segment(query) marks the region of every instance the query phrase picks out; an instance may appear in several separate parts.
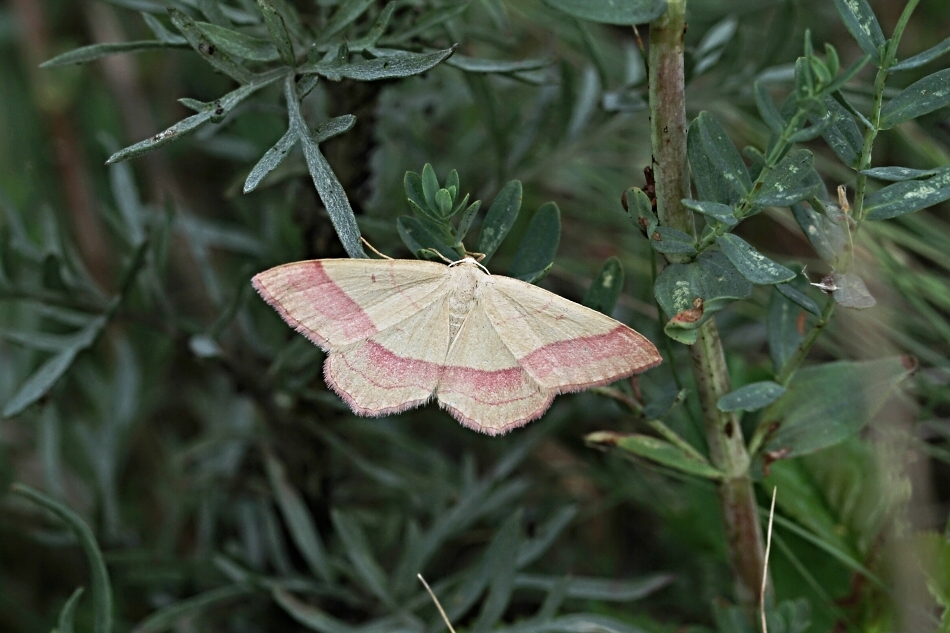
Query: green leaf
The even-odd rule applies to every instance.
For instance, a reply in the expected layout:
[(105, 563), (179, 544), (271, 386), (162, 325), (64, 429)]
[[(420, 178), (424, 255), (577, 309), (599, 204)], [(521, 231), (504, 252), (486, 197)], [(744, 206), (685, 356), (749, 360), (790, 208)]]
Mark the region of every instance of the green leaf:
[(895, 182), (920, 179), (932, 176), (940, 173), (940, 169), (921, 170), (895, 166), (890, 167), (883, 167), (873, 168), (861, 171), (861, 174), (880, 180)]
[(655, 231), (658, 225), (658, 219), (648, 196), (641, 189), (634, 187), (627, 189), (623, 195), (622, 200), (625, 208), (632, 222), (649, 238)]
[(560, 211), (555, 202), (549, 202), (542, 205), (533, 216), (519, 245), (509, 270), (509, 275), (518, 279), (532, 283), (538, 280), (552, 267), (559, 243), (561, 230)]
[(815, 191), (816, 187), (809, 179), (814, 160), (811, 152), (803, 149), (796, 149), (788, 153), (764, 178), (761, 189), (753, 195), (752, 201), (757, 205), (768, 206), (789, 206), (809, 196)]
[(787, 457), (808, 454), (834, 445), (860, 432), (885, 402), (895, 388), (917, 365), (912, 357), (892, 357), (878, 360), (862, 362), (839, 361), (801, 369), (795, 375), (787, 388), (787, 392), (763, 412), (761, 424), (779, 423), (779, 428), (766, 444), (766, 451), (780, 451)]
[(2, 413), (3, 417), (11, 417), (17, 415), (46, 394), (71, 366), (78, 354), (93, 344), (106, 324), (105, 316), (98, 316), (79, 331), (69, 337), (65, 346), (56, 354), (44, 363), (17, 389), (4, 406)]
[(926, 576), (928, 588), (931, 594), (945, 610), (944, 618), (946, 622), (950, 608), (950, 541), (945, 535), (934, 532), (923, 532), (913, 535), (913, 545), (917, 555), (917, 561)]
[(775, 289), (786, 298), (807, 311), (816, 316), (820, 316), (821, 312), (820, 308), (811, 298), (788, 283), (775, 284)]
[(514, 180), (509, 182), (499, 191), (487, 213), (482, 225), (479, 235), (477, 251), (485, 255), (482, 263), (487, 264), (510, 230), (514, 223), (520, 210), (522, 199), (522, 186), (520, 181)]
[(283, 18), (270, 0), (256, 0), (263, 17), (265, 25), (280, 55), (281, 60), (288, 66), (292, 68), (296, 66), (296, 58), (292, 42)]
[(186, 136), (215, 117), (223, 117), (238, 104), (255, 92), (281, 78), (284, 74), (276, 73), (258, 76), (251, 82), (227, 94), (210, 104), (205, 111), (182, 120), (163, 131), (147, 139), (114, 153), (105, 163), (108, 165), (144, 154)]
[(745, 385), (721, 397), (717, 403), (717, 408), (721, 411), (729, 412), (734, 411), (753, 411), (764, 408), (772, 403), (785, 393), (786, 388), (773, 381), (761, 381)]
[(57, 626), (53, 633), (74, 633), (74, 628), (75, 612), (78, 606), (81, 597), (84, 591), (84, 587), (79, 587), (73, 593), (64, 605), (58, 618)]
[(916, 180), (900, 182), (887, 186), (868, 196), (865, 200), (865, 209), (867, 220), (878, 220), (887, 219), (914, 212), (950, 199), (950, 166), (945, 166), (937, 169), (937, 174), (925, 180)]
[(332, 578), (332, 571), (324, 546), (304, 500), (288, 479), (284, 465), (268, 451), (264, 453), (266, 474), (276, 501), (287, 528), (297, 548), (313, 574), (322, 579), (328, 581)]
[(940, 43), (923, 52), (906, 59), (888, 69), (889, 73), (916, 68), (925, 64), (945, 54), (950, 51), (950, 37)]
[(544, 0), (545, 4), (580, 19), (594, 22), (626, 26), (648, 23), (661, 16), (666, 10), (666, 0), (611, 0), (607, 2), (590, 2), (590, 0)]
[(188, 15), (178, 9), (169, 7), (168, 14), (173, 24), (184, 36), (193, 49), (201, 55), (214, 68), (242, 84), (249, 84), (254, 77), (251, 72), (242, 66), (228, 53), (214, 44)]
[[(769, 350), (775, 373), (780, 372), (788, 360), (793, 356), (804, 337), (805, 315), (801, 307), (788, 299), (778, 289), (786, 284), (776, 284), (776, 291), (771, 294), (767, 312), (766, 330)], [(796, 280), (792, 283), (803, 283)]]
[(253, 589), (250, 585), (229, 585), (206, 591), (186, 599), (173, 602), (159, 609), (137, 624), (133, 629), (138, 633), (151, 633), (155, 631), (161, 631), (171, 628), (184, 618), (194, 618), (223, 603), (228, 603), (251, 593)]
[(654, 250), (661, 253), (668, 254), (677, 254), (692, 255), (697, 253), (695, 245), (695, 238), (691, 235), (682, 231), (665, 226), (658, 226), (650, 236), (650, 244)]
[(296, 143), (298, 142), (299, 138), (293, 129), (288, 129), (282, 137), (266, 152), (252, 169), (244, 183), (243, 192), (246, 194), (254, 190), (266, 176), (281, 163)]
[(610, 257), (604, 264), (589, 288), (583, 300), (583, 305), (609, 316), (611, 316), (624, 285), (624, 271), (621, 261), (616, 257)]
[(362, 246), (359, 228), (343, 187), (320, 151), (318, 144), (323, 136), (335, 134), (355, 121), (351, 118), (338, 118), (327, 122), (328, 128), (319, 136), (311, 132), (302, 116), (293, 74), (289, 74), (285, 77), (284, 94), (288, 109), (289, 127), (300, 138), (307, 166), (321, 201), (326, 209), (336, 232), (347, 254), (352, 258), (367, 258)]
[(397, 230), (403, 242), (412, 253), (418, 257), (423, 256), (428, 258), (437, 259), (434, 255), (423, 253), (429, 249), (433, 249), (450, 261), (456, 261), (463, 256), (448, 244), (425, 225), (420, 219), (410, 216), (400, 216), (397, 220)]
[[(305, 74), (315, 73), (334, 81), (346, 78), (362, 81), (373, 81), (406, 77), (423, 73), (431, 69), (452, 55), (455, 49), (454, 45), (452, 48), (429, 53), (409, 53), (401, 51), (389, 51), (387, 56), (340, 65), (321, 62), (303, 65), (297, 69), (298, 73)], [(384, 52), (378, 48), (372, 51), (377, 54)]]
[(835, 272), (833, 276), (835, 288), (832, 293), (835, 302), (843, 307), (858, 309), (865, 309), (870, 308), (876, 305), (876, 301), (867, 288), (863, 280), (857, 275), (853, 273), (839, 273)]
[(755, 100), (760, 115), (773, 134), (780, 134), (785, 126), (785, 122), (774, 103), (765, 86), (761, 80), (758, 80), (753, 84)]
[(711, 479), (718, 479), (725, 477), (723, 473), (714, 467), (698, 452), (689, 452), (669, 442), (654, 437), (638, 434), (624, 434), (612, 432), (596, 432), (586, 436), (585, 441), (596, 446), (613, 446), (681, 472)]
[(734, 207), (716, 202), (687, 199), (683, 199), (682, 204), (689, 209), (702, 214), (730, 228), (738, 225), (738, 220), (734, 214)]
[(886, 43), (882, 30), (867, 0), (834, 0), (834, 4), (846, 27), (865, 54), (870, 55), (875, 66), (880, 67), (881, 59), (881, 49)]
[[(94, 633), (113, 633), (113, 595), (108, 571), (93, 532), (80, 516), (66, 505), (39, 491), (19, 483), (14, 483), (10, 488), (10, 492), (23, 496), (51, 512), (60, 520), (67, 525), (76, 536), (86, 557), (92, 580), (92, 595), (94, 618)], [(78, 599), (75, 592), (69, 600)]]
[(831, 117), (831, 122), (822, 132), (822, 137), (844, 164), (853, 169), (857, 169), (863, 149), (863, 134), (857, 123), (849, 111), (831, 96), (827, 95), (822, 98), (822, 102), (827, 110), (827, 116)]
[(768, 285), (785, 282), (795, 277), (794, 272), (764, 256), (741, 238), (732, 234), (724, 234), (716, 238), (716, 243), (729, 260), (744, 277), (754, 284)]
[(731, 206), (749, 191), (752, 185), (747, 169), (739, 153), (728, 137), (725, 131), (712, 115), (704, 111), (689, 126), (687, 138), (687, 150), (692, 173), (700, 199), (722, 203)]
[(950, 68), (946, 68), (917, 81), (906, 88), (884, 105), (881, 110), (880, 129), (889, 129), (899, 124), (916, 118), (950, 104)]
[[(647, 575), (633, 580), (606, 579), (574, 576), (569, 577), (564, 593), (566, 597), (575, 599), (612, 602), (629, 602), (642, 599), (669, 585), (674, 579), (673, 574), (660, 573)], [(564, 577), (548, 576), (537, 574), (518, 574), (515, 578), (515, 586), (519, 589), (532, 589), (542, 591), (551, 591), (563, 581)]]
[(394, 12), (399, 5), (399, 0), (392, 0), (386, 4), (384, 8), (379, 14), (370, 30), (362, 37), (357, 40), (353, 41), (352, 46), (354, 50), (373, 48), (379, 40), (385, 33)]
[(454, 55), (446, 61), (446, 65), (471, 73), (477, 73), (508, 74), (542, 69), (554, 64), (554, 59), (544, 58), (517, 60), (499, 60), (475, 58), (458, 55)]
[(847, 219), (843, 217), (839, 221), (817, 211), (806, 203), (792, 204), (791, 210), (795, 219), (820, 258), (827, 263), (834, 266), (849, 244), (849, 232), (847, 228)]
[(365, 534), (357, 521), (347, 513), (334, 509), (331, 513), (331, 518), (337, 535), (343, 543), (347, 556), (352, 564), (354, 573), (363, 583), (364, 587), (391, 608), (396, 608), (392, 597), (387, 589), (387, 581), (385, 573), (374, 557)]
[(255, 37), (214, 24), (203, 22), (194, 22), (198, 29), (216, 46), (236, 57), (253, 61), (266, 62), (275, 61), (281, 57), (273, 42), (265, 38)]
[(442, 6), (437, 6), (418, 17), (410, 27), (400, 30), (385, 40), (386, 44), (398, 43), (406, 41), (424, 33), (432, 28), (443, 24), (456, 17), (466, 10), (469, 4), (469, 0), (463, 0), (462, 2), (446, 3)]
[(353, 627), (329, 615), (317, 607), (301, 601), (287, 590), (276, 584), (271, 591), (271, 595), (275, 602), (291, 617), (296, 621), (309, 629), (322, 633), (354, 633)]
[(484, 601), (477, 620), (471, 630), (475, 633), (484, 633), (497, 625), (507, 609), (514, 586), (515, 568), (520, 543), (523, 515), (520, 510), (510, 516), (502, 525), (493, 539), (485, 555), (487, 567), (491, 578), (488, 594)]
[(421, 178), (422, 190), (426, 208), (434, 212), (438, 211), (438, 206), (436, 200), (436, 195), (440, 188), (438, 179), (430, 163), (426, 163), (423, 169)]
[(516, 568), (521, 569), (538, 559), (544, 554), (578, 514), (578, 508), (572, 504), (558, 509), (550, 518), (534, 530), (533, 536), (521, 542), (517, 557)]
[(457, 230), (457, 239), (459, 244), (461, 244), (471, 227), (476, 217), (481, 205), (481, 200), (476, 200), (464, 211), (459, 222)]
[(141, 41), (97, 44), (81, 47), (56, 56), (40, 64), (40, 68), (48, 68), (67, 65), (87, 63), (110, 55), (160, 49), (177, 48), (188, 48), (187, 43), (171, 43), (159, 40), (143, 40)]

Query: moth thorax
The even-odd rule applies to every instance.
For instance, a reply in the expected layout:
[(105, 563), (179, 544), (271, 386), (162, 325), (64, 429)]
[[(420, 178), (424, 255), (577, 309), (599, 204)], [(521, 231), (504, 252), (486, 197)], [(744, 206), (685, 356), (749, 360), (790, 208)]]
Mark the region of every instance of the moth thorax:
[(475, 305), (478, 287), (478, 280), (474, 272), (466, 267), (460, 266), (455, 277), (455, 287), (449, 298), (449, 308), (450, 340), (454, 340), (465, 319)]

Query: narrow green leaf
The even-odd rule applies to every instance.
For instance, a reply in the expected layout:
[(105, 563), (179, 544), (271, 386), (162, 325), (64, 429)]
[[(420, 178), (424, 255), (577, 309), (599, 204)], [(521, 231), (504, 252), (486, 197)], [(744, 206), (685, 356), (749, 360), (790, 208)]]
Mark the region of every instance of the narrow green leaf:
[(255, 37), (214, 24), (203, 22), (194, 23), (202, 33), (215, 45), (234, 56), (240, 58), (253, 61), (264, 62), (275, 61), (281, 57), (273, 42), (265, 38)]
[(40, 68), (48, 68), (67, 65), (87, 63), (110, 55), (145, 51), (149, 50), (175, 48), (188, 48), (187, 43), (171, 43), (159, 40), (144, 40), (142, 41), (97, 44), (81, 47), (56, 56), (40, 64)]
[(872, 57), (872, 62), (879, 67), (881, 62), (881, 49), (886, 43), (882, 30), (867, 0), (834, 0), (834, 4), (846, 27), (856, 41), (863, 52)]
[(899, 124), (916, 118), (950, 104), (950, 67), (936, 72), (910, 85), (885, 104), (881, 110), (880, 129), (889, 129)]
[(811, 298), (788, 283), (776, 284), (775, 288), (780, 294), (808, 312), (816, 316), (820, 316), (821, 312), (820, 308)]
[(835, 272), (833, 277), (835, 288), (832, 293), (835, 302), (843, 307), (855, 309), (865, 309), (870, 308), (876, 305), (876, 301), (867, 288), (863, 280), (857, 275), (853, 273), (839, 273)]
[[(288, 106), (289, 127), (300, 138), (306, 162), (317, 192), (348, 255), (352, 258), (367, 258), (361, 242), (359, 228), (343, 187), (320, 151), (317, 138), (311, 132), (301, 114), (293, 74), (288, 74), (285, 79), (284, 88), (285, 100)], [(330, 131), (335, 133), (338, 126), (352, 125), (352, 118), (330, 125)]]
[(233, 601), (252, 592), (252, 587), (248, 585), (230, 585), (207, 591), (183, 600), (177, 601), (159, 609), (133, 627), (136, 633), (151, 633), (171, 628), (179, 621), (185, 618), (194, 618), (219, 605)]
[(785, 126), (784, 120), (775, 105), (764, 84), (761, 80), (757, 80), (754, 84), (754, 94), (757, 107), (761, 117), (766, 124), (774, 134), (780, 134)]
[(695, 238), (691, 235), (682, 231), (665, 226), (658, 226), (654, 231), (650, 237), (650, 243), (653, 249), (660, 253), (669, 254), (677, 254), (692, 255), (697, 253), (695, 245)]
[(53, 334), (34, 331), (0, 329), (0, 339), (6, 340), (19, 345), (38, 350), (49, 352), (59, 352), (68, 347), (73, 343), (74, 335)]
[[(113, 633), (113, 595), (108, 570), (92, 530), (77, 513), (64, 504), (41, 492), (23, 484), (15, 483), (10, 488), (11, 492), (23, 496), (51, 512), (59, 519), (65, 523), (76, 536), (84, 552), (90, 569), (94, 618), (94, 633)], [(75, 592), (72, 599), (76, 597)]]
[(709, 201), (702, 201), (687, 199), (683, 199), (682, 202), (684, 206), (691, 210), (702, 214), (710, 218), (731, 228), (738, 224), (738, 220), (734, 214), (734, 208), (728, 205)]
[(762, 381), (745, 385), (721, 397), (717, 403), (717, 408), (721, 411), (729, 412), (734, 411), (753, 411), (764, 408), (772, 403), (785, 393), (786, 388), (773, 381)]
[(871, 61), (872, 56), (866, 55), (854, 61), (844, 72), (843, 72), (836, 77), (831, 83), (822, 87), (822, 93), (826, 95), (830, 95), (838, 91), (861, 71), (866, 64)]
[(199, 127), (216, 117), (223, 117), (242, 101), (255, 92), (281, 78), (283, 74), (274, 73), (256, 78), (251, 82), (225, 95), (211, 104), (210, 108), (205, 111), (182, 120), (162, 132), (140, 142), (116, 152), (105, 162), (108, 165), (144, 154), (183, 137), (193, 132)]
[(516, 568), (521, 569), (538, 559), (545, 553), (563, 531), (578, 514), (578, 508), (573, 505), (560, 508), (546, 521), (535, 530), (533, 536), (521, 542), (517, 557)]
[(794, 272), (764, 256), (741, 238), (732, 234), (727, 234), (717, 237), (716, 242), (729, 260), (744, 277), (754, 284), (766, 285), (785, 282), (795, 277)]
[(214, 44), (198, 27), (195, 21), (183, 12), (171, 6), (168, 10), (168, 14), (173, 24), (187, 40), (191, 47), (203, 57), (214, 68), (242, 84), (249, 84), (253, 78), (252, 73), (241, 65), (228, 53)]
[(522, 186), (520, 181), (513, 180), (509, 182), (499, 191), (487, 213), (481, 227), (478, 240), (477, 251), (486, 255), (481, 263), (486, 264), (501, 244), (513, 225), (520, 210), (522, 199)]
[(320, 33), (314, 45), (320, 46), (328, 42), (336, 35), (341, 32), (353, 23), (374, 4), (374, 0), (344, 0), (331, 17), (324, 28)]
[(519, 510), (510, 516), (500, 527), (486, 553), (486, 559), (491, 580), (488, 593), (478, 617), (472, 629), (473, 633), (484, 633), (497, 625), (508, 606), (514, 586), (515, 566), (521, 536), (522, 512)]
[(469, 205), (463, 213), (458, 225), (457, 232), (457, 239), (459, 244), (461, 244), (471, 227), (476, 217), (481, 205), (481, 200), (477, 200), (470, 205)]
[[(577, 576), (569, 577), (564, 593), (566, 597), (575, 599), (611, 602), (630, 602), (644, 598), (671, 584), (675, 577), (671, 574), (659, 573), (644, 576), (633, 580), (624, 580), (581, 577)], [(565, 580), (561, 577), (548, 576), (537, 574), (518, 574), (515, 578), (515, 586), (519, 589), (531, 589), (545, 591), (552, 591)]]
[(448, 65), (470, 73), (508, 74), (543, 69), (554, 63), (553, 59), (543, 58), (519, 60), (497, 60), (467, 57), (460, 55), (454, 55), (445, 62)]
[(924, 180), (915, 180), (900, 182), (887, 186), (868, 196), (865, 200), (866, 217), (870, 220), (879, 220), (891, 218), (917, 211), (950, 199), (950, 166), (945, 166), (937, 169), (937, 173), (933, 176)]
[(54, 633), (74, 633), (75, 612), (78, 606), (81, 597), (84, 591), (83, 587), (77, 588), (66, 602), (59, 614), (57, 627)]
[(795, 374), (784, 395), (763, 412), (761, 424), (780, 423), (779, 429), (767, 442), (766, 451), (780, 451), (787, 457), (807, 454), (832, 446), (861, 431), (898, 385), (917, 365), (911, 357), (892, 357), (871, 361), (861, 362), (839, 361), (801, 369)]
[(624, 271), (621, 261), (616, 257), (610, 257), (604, 264), (589, 288), (583, 300), (583, 305), (609, 316), (613, 313), (614, 308), (624, 286)]
[(608, 2), (591, 2), (587, 0), (544, 0), (545, 4), (564, 12), (576, 18), (593, 22), (627, 26), (651, 22), (663, 14), (666, 9), (666, 0), (612, 0)]
[(694, 262), (696, 266), (693, 282), (704, 302), (704, 309), (707, 313), (719, 311), (735, 300), (750, 298), (754, 289), (752, 285), (720, 251), (705, 251)]
[(287, 614), (297, 622), (309, 629), (322, 633), (354, 633), (353, 627), (331, 616), (315, 606), (302, 602), (287, 590), (279, 586), (274, 586), (271, 592), (272, 598)]
[(348, 114), (335, 117), (327, 120), (319, 124), (311, 133), (311, 139), (316, 143), (322, 143), (334, 137), (344, 133), (352, 129), (356, 121), (356, 117), (352, 115)]
[(296, 66), (296, 57), (291, 39), (283, 18), (270, 0), (256, 0), (263, 17), (265, 25), (283, 62), (292, 68)]
[(684, 473), (712, 479), (719, 479), (723, 477), (723, 473), (714, 467), (703, 457), (698, 453), (688, 452), (669, 442), (654, 437), (638, 434), (623, 434), (611, 432), (598, 432), (587, 435), (585, 441), (592, 444), (602, 446), (613, 446)]
[[(304, 74), (315, 73), (335, 81), (346, 78), (362, 81), (372, 81), (407, 77), (423, 73), (430, 70), (453, 54), (455, 47), (430, 53), (409, 53), (401, 51), (391, 51), (387, 56), (340, 65), (330, 65), (322, 62), (300, 66), (298, 72)], [(384, 51), (373, 49), (378, 54)]]
[(438, 179), (431, 164), (427, 163), (424, 166), (421, 177), (422, 189), (426, 208), (435, 212), (438, 208), (436, 201), (436, 194), (440, 188)]
[(857, 169), (863, 147), (863, 135), (856, 121), (848, 110), (831, 96), (824, 96), (822, 102), (828, 111), (831, 121), (823, 131), (822, 136), (829, 146), (841, 160), (845, 164), (853, 169)]
[(92, 345), (105, 325), (107, 320), (103, 315), (94, 319), (78, 332), (69, 337), (68, 345), (44, 363), (17, 389), (4, 406), (2, 417), (11, 417), (18, 414), (45, 395), (71, 366), (76, 357), (79, 353)]
[(403, 242), (415, 256), (433, 259), (440, 259), (435, 256), (424, 252), (430, 249), (434, 249), (449, 261), (456, 261), (463, 256), (460, 252), (456, 251), (452, 245), (447, 243), (426, 226), (420, 219), (410, 216), (400, 216), (397, 220), (397, 230)]
[(394, 12), (399, 4), (399, 0), (393, 0), (387, 3), (368, 32), (362, 37), (352, 43), (353, 50), (357, 50), (375, 47), (376, 44), (385, 33)]
[(395, 608), (395, 603), (387, 588), (387, 581), (385, 573), (373, 556), (365, 534), (357, 521), (347, 513), (334, 509), (331, 513), (331, 518), (337, 535), (343, 543), (347, 556), (352, 564), (356, 576), (364, 583), (364, 587), (391, 608)]
[(940, 43), (923, 52), (906, 59), (888, 69), (890, 73), (916, 68), (928, 63), (950, 51), (950, 37)]
[(434, 8), (420, 15), (411, 26), (392, 35), (385, 40), (385, 44), (389, 44), (405, 42), (435, 27), (443, 24), (464, 12), (470, 4), (469, 0), (463, 0), (462, 2), (448, 3)]
[(895, 182), (911, 180), (915, 180), (932, 176), (940, 173), (940, 169), (921, 170), (895, 166), (890, 167), (883, 167), (873, 168), (861, 171), (861, 174), (880, 180)]
[(264, 456), (267, 476), (276, 501), (291, 537), (313, 574), (322, 579), (328, 581), (332, 578), (332, 572), (324, 547), (311, 516), (301, 495), (292, 485), (287, 477), (283, 464), (267, 450)]
[(538, 280), (543, 272), (551, 268), (559, 245), (561, 229), (560, 212), (555, 202), (549, 202), (544, 204), (535, 212), (519, 245), (509, 270), (509, 275), (516, 278), (531, 282)]
[(267, 175), (281, 163), (299, 139), (299, 138), (293, 129), (288, 129), (282, 137), (266, 152), (252, 169), (244, 183), (243, 192), (246, 194), (254, 190)]
[[(123, 221), (126, 239), (130, 245), (137, 246), (145, 240), (145, 225), (148, 215), (143, 206), (130, 165), (120, 163), (115, 163), (109, 166), (110, 187), (119, 212)], [(117, 145), (113, 139), (108, 138), (105, 145), (115, 153)]]

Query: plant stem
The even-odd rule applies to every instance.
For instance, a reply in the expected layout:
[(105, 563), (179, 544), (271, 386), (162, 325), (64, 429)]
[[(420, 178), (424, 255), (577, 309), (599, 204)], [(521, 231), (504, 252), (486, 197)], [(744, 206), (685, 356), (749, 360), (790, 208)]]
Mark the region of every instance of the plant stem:
[[(720, 338), (714, 321), (710, 320), (699, 328), (697, 341), (691, 348), (692, 367), (699, 396), (713, 465), (726, 474), (718, 487), (720, 507), (735, 584), (737, 600), (752, 622), (764, 567), (764, 553), (756, 499), (748, 471), (750, 462), (737, 415), (719, 411), (715, 405), (721, 397), (732, 390)], [(669, 0), (667, 12), (651, 24), (649, 54), (649, 86), (652, 142), (658, 213), (661, 224), (689, 233), (695, 234), (693, 214), (680, 203), (681, 199), (690, 196), (686, 147), (685, 90), (683, 70), (685, 15), (686, 0)]]

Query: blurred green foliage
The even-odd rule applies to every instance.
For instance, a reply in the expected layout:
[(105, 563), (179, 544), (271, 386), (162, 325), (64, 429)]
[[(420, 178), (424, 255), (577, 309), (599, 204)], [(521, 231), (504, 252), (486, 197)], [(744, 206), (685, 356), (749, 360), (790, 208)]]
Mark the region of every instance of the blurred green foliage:
[[(755, 472), (779, 490), (771, 563), (776, 602), (769, 631), (890, 630), (900, 620), (946, 627), (950, 376), (950, 225), (947, 221), (948, 107), (934, 95), (947, 79), (944, 2), (922, 2), (909, 22), (888, 87), (862, 210), (868, 220), (849, 244), (829, 190), (853, 183), (863, 148), (859, 113), (871, 111), (880, 46), (901, 14), (895, 3), (873, 3), (884, 33), (847, 22), (826, 2), (690, 2), (686, 62), (696, 212), (708, 220), (699, 239), (658, 225), (641, 174), (650, 161), (644, 62), (632, 30), (578, 19), (576, 1), (118, 0), (79, 3), (50, 1), (0, 7), (0, 124), (0, 463), (3, 482), (22, 482), (0, 501), (0, 629), (13, 631), (312, 630), (327, 633), (442, 630), (442, 619), (414, 574), (425, 574), (455, 627), (482, 632), (752, 630), (734, 606), (713, 480), (684, 345), (695, 326), (716, 314), (736, 390), (719, 408), (744, 411), (743, 428), (761, 446)], [(558, 399), (543, 421), (501, 438), (478, 437), (432, 407), (381, 421), (356, 418), (322, 383), (320, 351), (292, 332), (250, 291), (250, 275), (288, 260), (363, 254), (360, 233), (386, 254), (412, 256), (427, 248), (461, 256), (469, 229), (490, 267), (546, 286), (624, 320), (664, 347), (665, 364), (636, 382)], [(871, 425), (827, 404), (903, 376), (903, 365), (886, 359), (887, 373), (849, 373), (847, 394), (826, 382), (839, 364), (782, 372), (829, 300), (797, 274), (803, 263), (822, 275), (856, 260), (878, 307), (839, 316), (818, 340), (815, 357), (863, 362), (910, 352), (922, 363), (903, 401), (889, 403)], [(827, 425), (834, 440), (805, 433), (814, 452), (789, 460), (780, 439), (752, 435), (771, 416)], [(623, 434), (634, 458), (589, 450), (581, 438), (604, 429)], [(677, 283), (692, 284), (706, 303), (700, 320), (671, 292)], [(902, 466), (904, 453), (928, 457), (934, 476)], [(656, 273), (662, 254), (686, 257)], [(732, 170), (738, 190), (720, 178)]]

